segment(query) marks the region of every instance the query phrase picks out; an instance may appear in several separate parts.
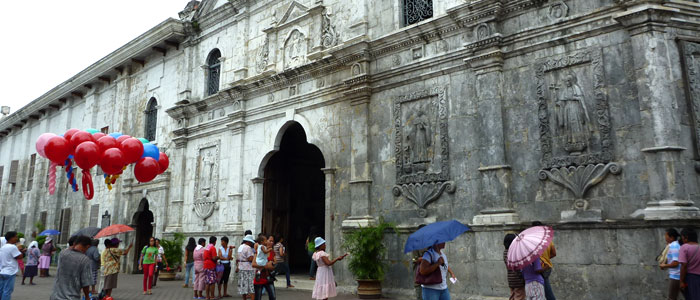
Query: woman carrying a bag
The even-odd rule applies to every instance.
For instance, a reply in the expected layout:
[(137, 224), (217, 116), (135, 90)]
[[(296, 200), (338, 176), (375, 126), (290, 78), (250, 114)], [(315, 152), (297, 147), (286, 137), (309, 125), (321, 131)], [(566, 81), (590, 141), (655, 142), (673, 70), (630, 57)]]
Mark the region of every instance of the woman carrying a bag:
[(423, 256), (417, 275), (416, 281), (421, 283), (423, 300), (450, 300), (450, 294), (447, 285), (447, 274), (449, 273), (455, 282), (456, 278), (450, 267), (446, 256), (442, 251), (445, 247), (445, 243), (441, 243), (433, 246), (428, 249)]
[(681, 237), (683, 244), (681, 247), (678, 261), (681, 265), (680, 283), (680, 287), (683, 291), (686, 300), (700, 300), (700, 255), (698, 255), (700, 248), (696, 231), (691, 228), (684, 228), (681, 232)]

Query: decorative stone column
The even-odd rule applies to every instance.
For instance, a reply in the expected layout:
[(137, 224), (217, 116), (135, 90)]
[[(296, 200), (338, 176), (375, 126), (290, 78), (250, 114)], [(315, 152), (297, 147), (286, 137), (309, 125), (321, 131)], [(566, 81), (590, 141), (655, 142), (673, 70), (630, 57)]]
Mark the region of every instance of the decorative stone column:
[(368, 155), (369, 151), (369, 141), (368, 137), (369, 133), (368, 123), (369, 115), (369, 105), (371, 93), (371, 88), (368, 86), (370, 78), (366, 71), (369, 66), (368, 60), (363, 60), (351, 66), (353, 76), (344, 83), (351, 87), (344, 95), (349, 98), (352, 114), (351, 126), (352, 130), (351, 136), (350, 167), (350, 176), (351, 216), (342, 222), (342, 227), (364, 227), (375, 223), (374, 219), (371, 215), (371, 209), (370, 190), (372, 182), (369, 167)]
[(483, 23), (475, 28), (477, 41), (467, 47), (475, 50), (473, 56), (464, 60), (475, 73), (476, 81), (477, 104), (480, 119), (482, 123), (479, 127), (482, 129), (480, 143), (485, 144), (485, 153), (481, 157), (479, 171), (481, 175), (482, 199), (488, 206), (473, 218), (472, 222), (476, 225), (516, 224), (521, 221), (513, 208), (510, 191), (511, 183), (511, 168), (506, 161), (503, 122), (503, 96), (501, 90), (503, 83), (503, 54), (498, 46), (501, 40), (500, 33), (485, 37), (483, 32), (490, 33), (490, 27)]
[(325, 222), (324, 226), (325, 226), (326, 239), (330, 245), (336, 245), (332, 243), (335, 239), (334, 235), (335, 231), (333, 230), (335, 218), (335, 202), (333, 199), (333, 194), (335, 183), (335, 168), (323, 168), (322, 170), (325, 175)]
[(263, 197), (264, 185), (265, 179), (261, 177), (256, 177), (250, 180), (253, 184), (253, 194), (251, 198), (252, 203), (249, 206), (249, 210), (248, 215), (255, 215), (253, 222), (255, 222), (248, 228), (252, 228), (252, 232), (261, 232), (262, 221), (263, 201)]
[(683, 174), (684, 164), (680, 153), (687, 149), (681, 146), (680, 136), (681, 132), (680, 121), (681, 115), (677, 108), (684, 100), (674, 97), (677, 86), (672, 76), (674, 64), (669, 58), (671, 54), (669, 48), (677, 46), (666, 33), (666, 27), (672, 16), (680, 10), (650, 3), (642, 3), (628, 7), (626, 11), (613, 16), (629, 31), (634, 62), (635, 76), (639, 97), (643, 129), (649, 133), (644, 138), (645, 147), (641, 150), (644, 154), (649, 175), (650, 201), (645, 209), (636, 211), (633, 216), (643, 215), (648, 220), (683, 219), (700, 218), (700, 211), (688, 197), (684, 181), (679, 179)]
[(165, 230), (167, 232), (181, 232), (183, 223), (185, 186), (186, 186), (187, 162), (187, 132), (189, 112), (190, 108), (185, 104), (190, 102), (186, 99), (175, 106), (166, 110), (169, 116), (176, 120), (177, 128), (173, 131), (174, 137), (172, 140), (175, 146), (170, 156), (177, 159), (171, 159), (172, 180), (171, 180), (173, 192), (173, 199), (165, 199), (171, 203), (168, 208), (169, 221), (168, 226)]
[(242, 101), (236, 100), (233, 107), (237, 110), (228, 115), (230, 122), (226, 125), (231, 131), (232, 136), (230, 146), (232, 150), (231, 156), (229, 157), (231, 169), (229, 181), (232, 187), (232, 193), (227, 195), (229, 203), (230, 213), (226, 218), (227, 221), (224, 226), (229, 230), (235, 232), (243, 232), (243, 222), (242, 218), (243, 214), (243, 173), (244, 152), (245, 130), (247, 124), (243, 120), (244, 114)]

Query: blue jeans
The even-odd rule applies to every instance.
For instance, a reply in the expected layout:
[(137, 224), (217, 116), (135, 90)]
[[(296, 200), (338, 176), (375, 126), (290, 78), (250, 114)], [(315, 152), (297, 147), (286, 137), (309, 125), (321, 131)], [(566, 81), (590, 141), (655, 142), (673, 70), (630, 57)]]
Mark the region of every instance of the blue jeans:
[(11, 299), (11, 295), (14, 289), (14, 287), (15, 279), (16, 275), (0, 275), (0, 299), (5, 300), (9, 300)]
[(425, 300), (451, 300), (450, 296), (449, 289), (440, 290), (422, 287), (422, 299)]
[(193, 283), (194, 283), (194, 279), (193, 268), (194, 263), (193, 262), (191, 263), (186, 263), (186, 269), (185, 276), (184, 280), (186, 285), (189, 284), (190, 275), (191, 273)]
[(310, 269), (309, 271), (309, 275), (311, 278), (315, 278), (317, 270), (317, 266), (316, 262), (312, 259), (313, 252), (308, 252), (309, 257), (311, 261)]
[(551, 275), (552, 269), (549, 269), (543, 273), (544, 282), (545, 296), (546, 300), (556, 300), (556, 298), (554, 294), (549, 280), (549, 276)]

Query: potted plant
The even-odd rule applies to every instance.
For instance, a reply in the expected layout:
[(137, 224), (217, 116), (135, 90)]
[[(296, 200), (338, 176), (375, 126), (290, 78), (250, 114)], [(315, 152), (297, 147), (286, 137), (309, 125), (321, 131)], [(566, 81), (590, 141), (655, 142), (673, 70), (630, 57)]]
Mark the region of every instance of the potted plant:
[(182, 260), (184, 253), (183, 248), (183, 244), (185, 240), (184, 234), (180, 233), (174, 233), (174, 237), (172, 240), (164, 239), (161, 240), (160, 243), (164, 250), (164, 254), (169, 264), (170, 270), (161, 270), (160, 272), (159, 279), (166, 281), (175, 279), (175, 275), (177, 271), (181, 268)]
[(348, 267), (355, 277), (358, 283), (358, 295), (360, 299), (379, 299), (381, 296), (381, 280), (383, 280), (386, 265), (382, 258), (386, 252), (386, 248), (383, 242), (384, 233), (388, 230), (394, 230), (394, 225), (390, 223), (386, 223), (381, 218), (379, 224), (362, 228), (346, 234), (344, 237), (343, 247), (350, 253)]

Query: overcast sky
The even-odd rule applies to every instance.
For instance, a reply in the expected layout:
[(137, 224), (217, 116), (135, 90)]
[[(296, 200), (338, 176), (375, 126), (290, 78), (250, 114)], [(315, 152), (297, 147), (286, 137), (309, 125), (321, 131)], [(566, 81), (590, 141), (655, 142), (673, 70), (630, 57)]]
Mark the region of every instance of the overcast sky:
[(177, 14), (187, 5), (188, 0), (73, 0), (67, 1), (45, 0), (15, 2), (6, 8), (19, 8), (7, 10), (0, 20), (3, 44), (0, 48), (0, 91), (0, 106), (10, 106), (13, 113), (69, 78), (169, 17), (178, 18)]

